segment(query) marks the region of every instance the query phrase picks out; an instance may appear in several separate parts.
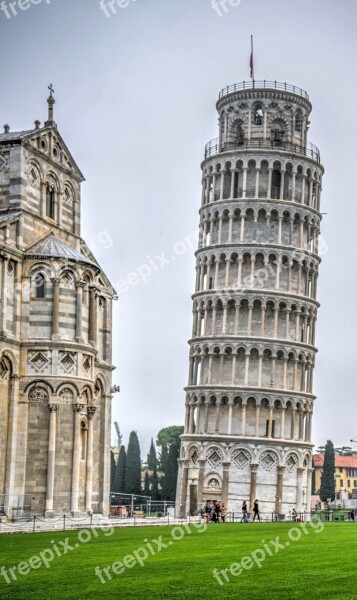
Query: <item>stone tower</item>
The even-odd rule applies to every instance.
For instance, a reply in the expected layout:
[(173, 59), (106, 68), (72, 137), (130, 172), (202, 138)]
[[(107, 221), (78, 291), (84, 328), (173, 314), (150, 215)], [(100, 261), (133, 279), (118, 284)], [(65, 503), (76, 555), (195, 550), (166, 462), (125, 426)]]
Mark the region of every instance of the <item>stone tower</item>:
[(0, 387), (0, 512), (16, 517), (28, 512), (50, 516), (69, 512), (73, 514), (97, 512), (107, 515), (109, 506), (110, 440), (112, 385), (111, 318), (114, 290), (80, 235), (81, 184), (83, 177), (60, 134), (53, 117), (54, 101), (51, 87), (48, 119), (43, 126), (36, 120), (34, 129), (12, 133), (7, 125), (0, 137)]
[(239, 512), (243, 498), (251, 509), (255, 498), (259, 499), (261, 512), (286, 514), (294, 508), (299, 512), (309, 510), (312, 467), (311, 427), (314, 401), (313, 388), (313, 371), (315, 362), (316, 290), (319, 264), (318, 239), (320, 224), (320, 195), (323, 170), (318, 149), (307, 141), (309, 118), (312, 107), (307, 93), (293, 85), (258, 81), (238, 84), (223, 89), (217, 102), (219, 118), (219, 137), (207, 144), (202, 165), (203, 181), (200, 214), (200, 243), (196, 254), (197, 270), (196, 288), (193, 297), (193, 333), (190, 342), (190, 365), (186, 401), (185, 431), (182, 440), (177, 495), (177, 510), (182, 514), (193, 512), (207, 499), (224, 501), (230, 511)]

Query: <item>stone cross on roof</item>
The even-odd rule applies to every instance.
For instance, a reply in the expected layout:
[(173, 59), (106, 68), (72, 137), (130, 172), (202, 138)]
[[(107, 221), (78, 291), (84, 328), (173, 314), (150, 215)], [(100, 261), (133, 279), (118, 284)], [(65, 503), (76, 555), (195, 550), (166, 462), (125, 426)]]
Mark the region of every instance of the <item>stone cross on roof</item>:
[(47, 100), (48, 106), (48, 119), (45, 123), (45, 126), (48, 126), (55, 125), (54, 118), (54, 108), (55, 100), (53, 96), (54, 92), (54, 89), (52, 83), (48, 86), (49, 92), (50, 90), (50, 95)]

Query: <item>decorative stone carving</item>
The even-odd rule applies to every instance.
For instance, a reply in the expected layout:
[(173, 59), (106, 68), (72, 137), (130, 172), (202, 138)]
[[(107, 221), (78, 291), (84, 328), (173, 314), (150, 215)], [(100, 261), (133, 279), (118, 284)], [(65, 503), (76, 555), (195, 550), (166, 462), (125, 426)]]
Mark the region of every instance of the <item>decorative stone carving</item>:
[(42, 372), (50, 363), (50, 361), (47, 353), (41, 351), (39, 352), (33, 352), (29, 353), (29, 362), (33, 367), (36, 372)]
[(76, 363), (76, 355), (75, 353), (65, 352), (60, 352), (59, 355), (59, 361), (66, 373), (70, 373), (74, 370)]
[(207, 457), (207, 461), (211, 467), (217, 468), (222, 462), (223, 458), (223, 454), (219, 448), (212, 448), (209, 452), (208, 456)]
[(190, 462), (192, 465), (193, 466), (197, 466), (198, 462), (198, 456), (199, 456), (196, 448), (193, 448), (190, 453)]
[(278, 461), (276, 454), (268, 450), (268, 451), (263, 452), (260, 458), (259, 462), (267, 472), (271, 470), (277, 465)]
[(35, 386), (30, 390), (28, 398), (29, 402), (36, 403), (48, 403), (49, 399), (49, 395), (47, 390), (43, 387)]
[(62, 389), (59, 395), (59, 397), (63, 403), (72, 403), (74, 398), (74, 395), (73, 390), (67, 387)]
[(243, 470), (249, 463), (251, 458), (249, 452), (243, 449), (240, 449), (233, 453), (232, 458), (233, 463), (238, 467), (238, 468)]

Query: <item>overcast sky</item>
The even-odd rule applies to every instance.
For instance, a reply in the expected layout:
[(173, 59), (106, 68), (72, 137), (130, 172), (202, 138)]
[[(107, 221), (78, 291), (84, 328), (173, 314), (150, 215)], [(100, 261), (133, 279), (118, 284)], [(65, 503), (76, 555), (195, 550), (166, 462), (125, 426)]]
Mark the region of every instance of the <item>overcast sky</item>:
[[(249, 78), (250, 33), (255, 35), (255, 79), (272, 79), (297, 85), (308, 91), (313, 104), (309, 140), (318, 145), (326, 171), (323, 182), (322, 209), (324, 213), (322, 232), (328, 250), (324, 255), (318, 286), (318, 298), (321, 304), (317, 326), (318, 353), (315, 380), (316, 403), (312, 438), (318, 446), (330, 437), (338, 446), (357, 436), (356, 407), (356, 217), (356, 170), (357, 110), (356, 51), (357, 3), (353, 0), (240, 0), (227, 0), (228, 13), (214, 11), (209, 0), (127, 0), (129, 5), (108, 17), (97, 0), (28, 0), (28, 9), (0, 13), (0, 119), (14, 130), (31, 128), (35, 119), (46, 120), (47, 85), (54, 83), (56, 103), (55, 118), (60, 131), (87, 180), (82, 187), (82, 233), (114, 285), (122, 291), (114, 307), (114, 381), (122, 390), (113, 399), (113, 416), (120, 424), (126, 444), (130, 430), (137, 429), (144, 455), (150, 439), (164, 426), (183, 423), (185, 394), (183, 390), (188, 378), (188, 344), (192, 326), (191, 296), (194, 286), (194, 250), (197, 243), (184, 240), (196, 232), (200, 199), (200, 167), (205, 143), (217, 134), (216, 100), (221, 87)], [(146, 281), (125, 287), (121, 281), (145, 265), (141, 272), (153, 271)], [(163, 266), (156, 256), (176, 259)]]

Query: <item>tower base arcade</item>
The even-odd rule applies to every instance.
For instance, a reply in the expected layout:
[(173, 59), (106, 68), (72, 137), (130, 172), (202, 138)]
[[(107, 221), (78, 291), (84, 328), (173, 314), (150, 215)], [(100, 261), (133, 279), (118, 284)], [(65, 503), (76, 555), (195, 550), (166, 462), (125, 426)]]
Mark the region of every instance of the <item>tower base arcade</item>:
[(238, 440), (228, 436), (226, 441), (222, 440), (223, 435), (208, 437), (183, 435), (182, 440), (181, 457), (179, 461), (179, 470), (177, 496), (177, 513), (182, 517), (195, 514), (209, 500), (216, 500), (224, 503), (230, 513), (240, 513), (243, 500), (247, 501), (248, 509), (251, 513), (255, 499), (259, 499), (259, 508), (262, 514), (267, 517), (289, 514), (294, 508), (298, 513), (310, 511), (311, 470), (311, 444), (306, 445), (273, 440), (269, 443), (247, 438)]

